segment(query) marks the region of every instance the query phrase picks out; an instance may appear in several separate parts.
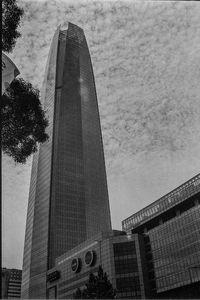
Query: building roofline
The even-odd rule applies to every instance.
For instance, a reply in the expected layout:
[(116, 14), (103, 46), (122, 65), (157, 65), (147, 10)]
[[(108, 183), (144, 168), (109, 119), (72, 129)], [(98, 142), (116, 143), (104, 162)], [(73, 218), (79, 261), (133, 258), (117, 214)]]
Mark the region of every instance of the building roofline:
[[(199, 173), (178, 187), (173, 190), (152, 203), (138, 211), (122, 221), (122, 227), (128, 222), (134, 219), (135, 219), (135, 222), (131, 222), (134, 223), (129, 227), (137, 227), (137, 226), (147, 222), (147, 221), (156, 217), (165, 211), (182, 202), (195, 193), (200, 191), (200, 173)], [(183, 192), (187, 192), (187, 197), (185, 197), (181, 195)], [(192, 186), (194, 191), (195, 192), (189, 190)], [(139, 221), (136, 221), (137, 216)], [(149, 214), (144, 215), (146, 214), (145, 213), (149, 212)], [(162, 207), (164, 208), (160, 208), (160, 206)], [(152, 212), (151, 214), (151, 210), (152, 208)]]

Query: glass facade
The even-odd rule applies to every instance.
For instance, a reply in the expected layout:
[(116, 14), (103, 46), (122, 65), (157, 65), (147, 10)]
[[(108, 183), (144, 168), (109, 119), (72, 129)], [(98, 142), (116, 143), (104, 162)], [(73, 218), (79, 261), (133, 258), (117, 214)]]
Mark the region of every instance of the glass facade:
[(199, 204), (173, 219), (149, 231), (148, 234), (151, 246), (151, 251), (153, 259), (155, 279), (156, 281), (156, 289), (158, 293), (161, 292), (197, 282), (200, 282), (200, 206)]
[(68, 30), (62, 31), (58, 28), (53, 39), (47, 64), (43, 89), (44, 108), (49, 119), (48, 133), (49, 141), (41, 145), (39, 151), (34, 155), (31, 178), (25, 240), (22, 287), (22, 298), (46, 298), (46, 271), (54, 266), (56, 258), (100, 231), (107, 231), (111, 230), (110, 214), (104, 158), (101, 131), (95, 85), (90, 56), (83, 30), (75, 25), (68, 23)]
[(148, 277), (146, 284), (149, 290), (149, 298), (188, 298), (197, 296), (200, 282), (200, 173), (176, 189), (135, 214), (131, 216), (122, 222), (123, 229), (127, 232), (138, 233), (144, 238), (145, 248), (145, 261)]
[(138, 257), (137, 257), (135, 241), (131, 241), (129, 242), (125, 242), (117, 243), (113, 244), (114, 256), (115, 271), (116, 281), (116, 288), (118, 297), (123, 298), (141, 298), (141, 294), (139, 274), (138, 263)]

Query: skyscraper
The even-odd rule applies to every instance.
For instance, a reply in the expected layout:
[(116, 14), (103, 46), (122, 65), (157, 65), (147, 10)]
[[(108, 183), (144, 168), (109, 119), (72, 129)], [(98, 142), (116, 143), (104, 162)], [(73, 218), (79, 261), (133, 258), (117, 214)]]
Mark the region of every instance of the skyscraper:
[(111, 231), (111, 225), (102, 139), (96, 92), (92, 65), (86, 40), (82, 29), (68, 22), (68, 29), (63, 31), (58, 28), (53, 38), (46, 68), (42, 97), (49, 121), (48, 131), (49, 141), (41, 145), (38, 152), (34, 155), (31, 178), (25, 240), (22, 282), (22, 298), (46, 298), (46, 271), (54, 266), (55, 258), (59, 256), (101, 231)]

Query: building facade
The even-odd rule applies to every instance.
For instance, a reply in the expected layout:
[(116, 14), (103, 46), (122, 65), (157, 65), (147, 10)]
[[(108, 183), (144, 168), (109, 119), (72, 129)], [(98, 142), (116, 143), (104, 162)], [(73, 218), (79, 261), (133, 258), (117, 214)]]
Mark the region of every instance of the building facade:
[(133, 233), (138, 233), (143, 236), (145, 244), (146, 258), (149, 279), (150, 293), (149, 297), (166, 298), (199, 298), (200, 292), (200, 173), (193, 178), (163, 197), (142, 210), (126, 219), (122, 222), (122, 226), (125, 231)]
[(21, 289), (22, 275), (22, 271), (23, 270), (2, 268), (1, 281), (1, 298), (4, 299), (20, 298), (21, 296)]
[(137, 234), (131, 235), (127, 235), (123, 232), (113, 231), (113, 233), (103, 232), (90, 239), (56, 259), (56, 266), (47, 272), (47, 294), (49, 299), (72, 299), (77, 288), (83, 289), (88, 281), (90, 273), (96, 274), (100, 264), (107, 275), (114, 289), (116, 289), (116, 298), (122, 299), (141, 299), (145, 298), (148, 291), (147, 288), (147, 281), (144, 260), (144, 246), (143, 239)]
[(34, 155), (32, 168), (25, 238), (22, 283), (22, 298), (46, 298), (46, 271), (54, 266), (56, 258), (101, 231), (111, 231), (111, 225), (104, 157), (99, 114), (92, 64), (86, 40), (82, 29), (68, 22), (68, 27), (65, 31), (58, 28), (53, 38), (46, 68), (42, 96), (44, 107), (49, 120), (49, 125), (47, 130), (49, 141), (41, 145), (38, 152)]

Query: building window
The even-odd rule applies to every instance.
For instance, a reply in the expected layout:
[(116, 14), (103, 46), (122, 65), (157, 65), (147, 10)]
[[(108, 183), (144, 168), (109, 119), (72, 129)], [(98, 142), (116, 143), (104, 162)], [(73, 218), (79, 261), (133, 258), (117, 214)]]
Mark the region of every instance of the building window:
[(115, 260), (115, 268), (116, 274), (125, 274), (129, 273), (138, 272), (138, 269), (137, 258), (129, 258), (123, 257), (123, 258), (119, 260)]
[(116, 256), (120, 256), (131, 255), (136, 254), (135, 242), (133, 241), (131, 242), (116, 243), (113, 245), (114, 253), (115, 258)]
[(117, 277), (116, 282), (117, 292), (135, 292), (136, 295), (138, 293), (139, 296), (140, 292), (140, 288), (139, 277), (137, 276), (134, 277), (118, 278)]

